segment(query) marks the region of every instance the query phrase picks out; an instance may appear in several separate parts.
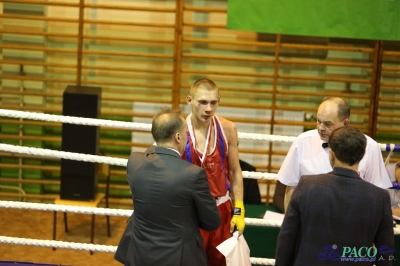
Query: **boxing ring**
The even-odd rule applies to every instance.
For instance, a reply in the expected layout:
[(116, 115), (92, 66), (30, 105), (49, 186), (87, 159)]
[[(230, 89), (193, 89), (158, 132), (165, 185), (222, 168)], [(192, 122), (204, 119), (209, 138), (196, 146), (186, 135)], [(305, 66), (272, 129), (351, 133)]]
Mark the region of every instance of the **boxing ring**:
[[(16, 118), (73, 124), (93, 126), (101, 126), (134, 130), (151, 131), (151, 125), (143, 123), (127, 122), (64, 116), (0, 109), (0, 116), (12, 118)], [(6, 144), (0, 144), (0, 151), (19, 154), (24, 154), (41, 157), (48, 157), (56, 158), (106, 164), (126, 167), (128, 159), (124, 159), (104, 156), (82, 154), (37, 148), (26, 147)], [(55, 204), (35, 203), (8, 201), (0, 201), (0, 207), (5, 208), (59, 212), (96, 215), (117, 216), (129, 217), (133, 211), (120, 209), (83, 207)], [(0, 243), (43, 247), (60, 248), (98, 252), (102, 252), (115, 253), (117, 247), (105, 245), (68, 242), (52, 240), (45, 240), (0, 236)], [(258, 140), (273, 142), (292, 142), (296, 137), (262, 134), (244, 133), (238, 132), (239, 139)], [(277, 227), (281, 227), (281, 222), (271, 220), (252, 218), (245, 218), (245, 225)], [(243, 177), (247, 178), (267, 180), (276, 180), (277, 174), (256, 172), (243, 171)], [(388, 163), (390, 158), (394, 152), (400, 152), (400, 144), (379, 144), (382, 151), (390, 152), (385, 163)], [(252, 257), (250, 258), (252, 265), (275, 265), (275, 259)], [(395, 227), (394, 231), (396, 235), (400, 235), (400, 228)]]

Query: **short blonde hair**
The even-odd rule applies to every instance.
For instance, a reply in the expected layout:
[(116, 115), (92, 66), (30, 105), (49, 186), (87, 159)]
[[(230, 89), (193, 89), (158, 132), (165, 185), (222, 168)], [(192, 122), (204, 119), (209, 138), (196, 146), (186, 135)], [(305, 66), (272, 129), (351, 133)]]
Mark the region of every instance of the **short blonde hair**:
[(208, 91), (217, 90), (218, 93), (218, 88), (216, 84), (211, 80), (206, 78), (201, 78), (203, 79), (197, 79), (199, 80), (195, 81), (191, 87), (190, 94), (193, 98), (195, 93), (199, 88), (202, 88), (208, 90)]

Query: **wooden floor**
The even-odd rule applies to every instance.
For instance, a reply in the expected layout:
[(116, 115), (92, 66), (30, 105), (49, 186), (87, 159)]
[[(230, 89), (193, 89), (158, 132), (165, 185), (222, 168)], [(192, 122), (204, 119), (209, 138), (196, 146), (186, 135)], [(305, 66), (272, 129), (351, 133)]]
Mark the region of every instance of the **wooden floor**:
[[(60, 265), (60, 264), (89, 266), (94, 265), (123, 265), (113, 259), (114, 253), (95, 252), (91, 256), (89, 251), (80, 251), (65, 249), (57, 249), (54, 251), (50, 248), (17, 245), (11, 244), (0, 244), (0, 261), (11, 261), (28, 262)], [(53, 212), (46, 211), (24, 210), (0, 208), (0, 236), (6, 236), (47, 240), (52, 240), (53, 236)], [(57, 240), (70, 242), (85, 243), (90, 243), (91, 221), (91, 215), (83, 214), (68, 213), (68, 221), (69, 233), (64, 232), (64, 226), (63, 213), (58, 213), (57, 220)], [(108, 245), (117, 246), (120, 238), (125, 228), (127, 217), (118, 217), (110, 216), (111, 237), (107, 237), (106, 217), (99, 214), (96, 218), (94, 244)]]

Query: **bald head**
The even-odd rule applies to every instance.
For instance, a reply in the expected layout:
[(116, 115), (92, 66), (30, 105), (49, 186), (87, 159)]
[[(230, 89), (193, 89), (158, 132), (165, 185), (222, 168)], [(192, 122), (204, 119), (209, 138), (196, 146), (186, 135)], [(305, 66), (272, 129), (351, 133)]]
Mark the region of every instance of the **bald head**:
[(185, 120), (180, 116), (179, 111), (173, 111), (170, 109), (161, 109), (154, 117), (152, 122), (152, 126), (151, 133), (158, 146), (163, 143), (169, 142), (173, 140), (175, 134), (179, 132), (185, 132), (186, 127)]
[(331, 108), (331, 110), (336, 110), (336, 114), (339, 121), (342, 121), (349, 118), (350, 114), (350, 107), (347, 102), (340, 98), (336, 97), (329, 97), (322, 101), (322, 102), (319, 107), (326, 108)]

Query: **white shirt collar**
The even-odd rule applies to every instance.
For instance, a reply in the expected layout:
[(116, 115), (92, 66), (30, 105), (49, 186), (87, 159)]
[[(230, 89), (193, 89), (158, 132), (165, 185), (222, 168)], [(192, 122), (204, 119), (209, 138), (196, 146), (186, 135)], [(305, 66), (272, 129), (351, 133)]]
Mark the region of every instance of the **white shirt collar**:
[[(178, 150), (171, 148), (166, 148), (175, 152), (180, 156), (181, 156), (181, 155)], [(155, 142), (152, 144), (155, 146), (157, 146), (157, 143)]]
[(178, 150), (171, 148), (166, 148), (173, 151), (175, 151), (180, 157), (181, 155)]

